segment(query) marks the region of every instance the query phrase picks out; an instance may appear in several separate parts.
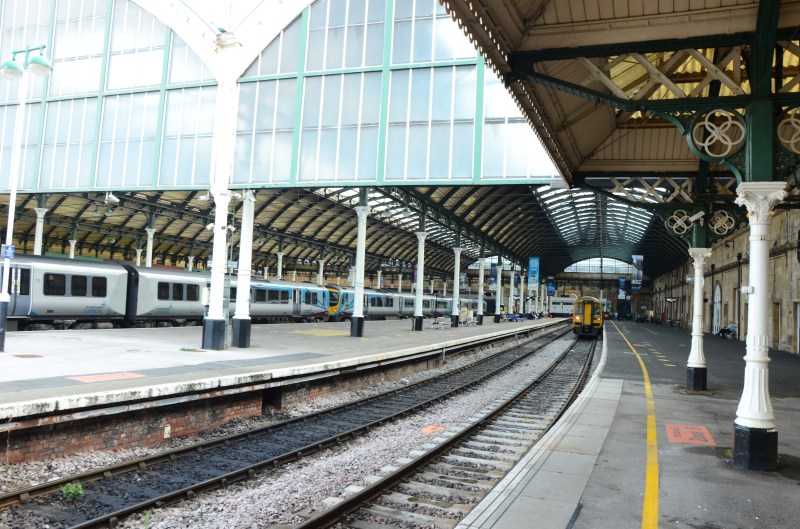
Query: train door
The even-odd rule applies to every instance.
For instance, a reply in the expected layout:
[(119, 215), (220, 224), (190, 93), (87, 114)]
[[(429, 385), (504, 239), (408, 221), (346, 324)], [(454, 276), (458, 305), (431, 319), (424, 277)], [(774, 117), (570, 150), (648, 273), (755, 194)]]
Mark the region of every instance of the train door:
[(304, 299), (302, 298), (303, 294), (302, 289), (293, 289), (293, 298), (292, 317), (299, 317), (301, 314), (302, 301)]
[(10, 300), (8, 308), (8, 316), (26, 316), (30, 313), (31, 305), (31, 269), (29, 265), (14, 265), (13, 262), (10, 269), (9, 282), (9, 286)]
[[(367, 316), (369, 312), (370, 302), (369, 304), (370, 299), (370, 295), (364, 294), (364, 300), (363, 304), (362, 313), (363, 316)], [(376, 299), (378, 297), (373, 295), (372, 299)]]

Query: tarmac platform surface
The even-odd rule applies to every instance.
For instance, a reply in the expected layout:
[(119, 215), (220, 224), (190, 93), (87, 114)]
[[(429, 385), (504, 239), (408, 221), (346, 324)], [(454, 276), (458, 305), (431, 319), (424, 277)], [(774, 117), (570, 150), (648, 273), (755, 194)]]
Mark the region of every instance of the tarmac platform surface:
[[(458, 529), (615, 529), (619, 528), (764, 529), (792, 529), (800, 527), (800, 357), (781, 351), (770, 350), (770, 388), (779, 434), (779, 465), (775, 471), (761, 472), (735, 469), (731, 460), (734, 421), (744, 379), (745, 342), (704, 335), (704, 352), (708, 367), (708, 392), (690, 394), (684, 389), (692, 335), (687, 331), (654, 324), (614, 321), (606, 324), (603, 362), (585, 391), (562, 419), (521, 461), (487, 498), (458, 525)], [(649, 384), (654, 404), (655, 450), (648, 455), (648, 417), (646, 388)], [(647, 484), (648, 463), (658, 474)]]
[[(685, 392), (686, 366), (691, 343), (690, 332), (662, 325), (607, 321), (601, 365), (583, 393), (553, 429), (525, 455), (511, 473), (459, 524), (459, 529), (600, 529), (669, 527), (699, 529), (800, 528), (800, 356), (770, 349), (770, 391), (778, 428), (779, 466), (774, 472), (736, 470), (731, 463), (732, 430), (744, 379), (744, 342), (704, 336), (704, 352), (708, 367), (708, 392)], [(392, 362), (405, 357), (446, 349), (480, 337), (511, 333), (554, 321), (546, 320), (494, 323), (490, 320), (482, 326), (411, 331), (410, 320), (366, 322), (364, 338), (349, 337), (349, 323), (254, 325), (250, 349), (203, 350), (199, 347), (202, 331), (200, 327), (9, 333), (5, 353), (0, 353), (0, 420), (36, 406), (81, 406), (89, 398), (113, 401), (185, 390), (189, 385), (213, 387), (283, 376), (314, 375), (339, 369), (356, 369), (370, 362)], [(647, 387), (655, 407), (650, 429), (656, 444), (648, 453)], [(646, 481), (647, 466), (658, 473), (655, 483)]]

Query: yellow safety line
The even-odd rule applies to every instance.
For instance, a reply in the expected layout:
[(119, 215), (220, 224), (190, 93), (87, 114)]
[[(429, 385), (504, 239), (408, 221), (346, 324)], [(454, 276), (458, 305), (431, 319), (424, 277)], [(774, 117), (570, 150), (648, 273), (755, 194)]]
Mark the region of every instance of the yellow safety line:
[(647, 409), (647, 443), (645, 485), (641, 529), (658, 529), (658, 501), (659, 491), (658, 486), (659, 480), (656, 423), (655, 407), (648, 372), (642, 358), (618, 327), (611, 321), (636, 357), (643, 372)]

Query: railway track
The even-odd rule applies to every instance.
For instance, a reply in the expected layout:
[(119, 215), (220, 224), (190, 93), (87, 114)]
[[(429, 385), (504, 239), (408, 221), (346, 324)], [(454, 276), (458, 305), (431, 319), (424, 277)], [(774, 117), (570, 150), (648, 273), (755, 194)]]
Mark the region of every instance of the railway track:
[(349, 497), (330, 499), (334, 506), (299, 525), (295, 529), (316, 529), (335, 526), (339, 528), (376, 529), (383, 527), (421, 527), (443, 529), (453, 528), (495, 485), (557, 420), (577, 395), (586, 380), (596, 342), (579, 342), (575, 347), (563, 354), (551, 368), (526, 387), (512, 395), (493, 410), (458, 432), (454, 433), (400, 468), (389, 468), (386, 475), (368, 478), (372, 483)]
[[(307, 455), (348, 440), (386, 422), (433, 404), (468, 388), (522, 360), (567, 332), (569, 328), (561, 327), (555, 331), (535, 337), (523, 345), (517, 345), (446, 375), (414, 385), (311, 415), (252, 431), (66, 478), (0, 496), (0, 508), (8, 509), (7, 518), (24, 520), (18, 527), (29, 527), (31, 519), (41, 520), (40, 526), (81, 528), (114, 527), (124, 517), (156, 507), (161, 507), (234, 482), (254, 477), (258, 471), (295, 461)], [(84, 493), (75, 501), (68, 501), (61, 492), (61, 487), (71, 483), (81, 483)]]

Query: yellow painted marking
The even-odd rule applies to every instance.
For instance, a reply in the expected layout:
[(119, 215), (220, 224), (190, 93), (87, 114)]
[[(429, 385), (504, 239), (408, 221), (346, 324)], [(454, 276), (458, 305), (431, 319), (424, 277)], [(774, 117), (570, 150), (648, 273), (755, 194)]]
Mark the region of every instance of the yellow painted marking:
[(644, 494), (641, 529), (658, 529), (658, 518), (659, 474), (655, 406), (648, 372), (643, 360), (616, 324), (612, 322), (615, 327), (627, 344), (630, 349), (635, 353), (643, 374), (646, 397), (647, 418), (645, 487)]
[(325, 337), (328, 336), (349, 336), (351, 331), (343, 331), (331, 329), (308, 329), (306, 330), (294, 330), (290, 331), (291, 333)]

